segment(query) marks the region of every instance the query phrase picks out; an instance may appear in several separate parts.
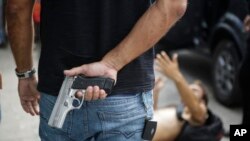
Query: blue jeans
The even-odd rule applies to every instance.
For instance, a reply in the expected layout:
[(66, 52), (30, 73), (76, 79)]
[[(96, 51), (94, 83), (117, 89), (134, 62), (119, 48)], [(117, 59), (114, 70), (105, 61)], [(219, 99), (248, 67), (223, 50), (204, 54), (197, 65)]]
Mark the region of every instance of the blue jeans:
[(128, 95), (120, 94), (108, 97), (106, 99), (86, 102), (83, 103), (81, 109), (77, 110), (73, 110), (69, 112), (66, 118), (62, 129), (58, 129), (52, 128), (48, 125), (48, 121), (57, 97), (48, 95), (42, 92), (40, 102), (40, 121), (39, 134), (42, 141), (105, 141), (142, 141), (141, 137), (146, 117), (149, 119), (153, 117), (153, 101), (152, 92), (150, 91), (148, 92), (140, 93), (132, 95)]
[(5, 14), (4, 16), (4, 7), (5, 9), (4, 4), (4, 0), (0, 0), (0, 45), (6, 41), (5, 27), (4, 18)]

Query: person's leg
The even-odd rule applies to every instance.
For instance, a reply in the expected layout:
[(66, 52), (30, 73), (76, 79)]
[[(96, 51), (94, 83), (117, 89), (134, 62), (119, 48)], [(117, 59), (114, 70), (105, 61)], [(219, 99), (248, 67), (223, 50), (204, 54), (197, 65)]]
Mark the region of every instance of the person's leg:
[(153, 102), (152, 91), (149, 92), (141, 93), (134, 95), (119, 95), (107, 97), (106, 99), (87, 102), (85, 101), (80, 109), (73, 110), (69, 112), (66, 118), (62, 130), (52, 128), (48, 125), (48, 121), (55, 103), (57, 97), (44, 94), (41, 94), (40, 105), (40, 123), (39, 134), (41, 138), (41, 141), (93, 141), (92, 137), (96, 138), (94, 141), (122, 141), (124, 140), (129, 141), (142, 140), (141, 138), (142, 132), (146, 118), (153, 118)]
[(4, 11), (3, 8), (4, 10), (3, 4), (3, 0), (0, 0), (0, 43), (1, 45), (4, 41), (4, 22), (3, 24), (4, 20), (4, 18), (3, 11)]
[(153, 118), (153, 101), (152, 92), (151, 92), (139, 93), (135, 95), (119, 95), (108, 97), (104, 100), (95, 101), (87, 103), (89, 125), (88, 126), (90, 134), (93, 130), (93, 136), (95, 137), (95, 141), (138, 141), (143, 139), (141, 138), (146, 118)]
[(0, 48), (2, 47), (6, 47), (6, 41), (7, 43), (6, 39), (6, 35), (5, 20), (5, 10), (6, 0), (0, 0)]

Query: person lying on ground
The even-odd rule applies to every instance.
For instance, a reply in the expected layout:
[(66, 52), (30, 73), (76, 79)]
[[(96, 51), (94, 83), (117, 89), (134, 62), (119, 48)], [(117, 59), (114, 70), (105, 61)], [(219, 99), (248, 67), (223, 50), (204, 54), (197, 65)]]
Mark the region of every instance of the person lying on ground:
[[(153, 141), (180, 141), (184, 140), (189, 141), (219, 141), (223, 134), (223, 129), (221, 120), (209, 110), (208, 105), (208, 100), (207, 96), (206, 91), (201, 81), (195, 81), (194, 83), (188, 84), (188, 83), (179, 69), (177, 54), (173, 54), (173, 59), (170, 59), (168, 55), (164, 52), (159, 53), (161, 54), (157, 54), (156, 61), (156, 70), (160, 72), (172, 80), (175, 84), (180, 96), (181, 102), (179, 105), (172, 106), (168, 106), (163, 108), (158, 108), (158, 99), (161, 88), (164, 86), (162, 78), (157, 78), (155, 83), (154, 92), (154, 107), (155, 113), (154, 117), (158, 123), (156, 132)], [(211, 134), (206, 132), (210, 132), (210, 126), (215, 125), (211, 130)], [(200, 132), (204, 132), (200, 134)]]

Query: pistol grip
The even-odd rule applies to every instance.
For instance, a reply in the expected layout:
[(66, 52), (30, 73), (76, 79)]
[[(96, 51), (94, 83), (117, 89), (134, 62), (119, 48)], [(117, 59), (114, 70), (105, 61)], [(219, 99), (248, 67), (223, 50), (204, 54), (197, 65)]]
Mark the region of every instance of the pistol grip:
[(87, 89), (88, 86), (99, 86), (100, 89), (104, 89), (107, 94), (110, 94), (112, 90), (112, 89), (114, 86), (114, 82), (115, 82), (114, 80), (110, 78), (98, 77), (88, 77), (81, 75), (80, 75), (76, 77), (73, 83), (71, 88), (74, 89)]

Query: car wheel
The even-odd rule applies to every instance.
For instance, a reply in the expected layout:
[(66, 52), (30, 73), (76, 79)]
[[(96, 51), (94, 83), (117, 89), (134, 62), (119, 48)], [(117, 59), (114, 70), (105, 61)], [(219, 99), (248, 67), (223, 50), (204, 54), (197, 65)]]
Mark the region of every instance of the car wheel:
[(237, 52), (235, 43), (233, 41), (227, 40), (222, 40), (217, 44), (213, 57), (213, 68), (212, 72), (213, 76), (213, 81), (214, 95), (217, 100), (221, 103), (227, 106), (232, 106), (238, 104), (240, 97), (238, 94), (238, 87), (236, 79), (237, 77), (237, 73), (239, 65), (239, 56)]

